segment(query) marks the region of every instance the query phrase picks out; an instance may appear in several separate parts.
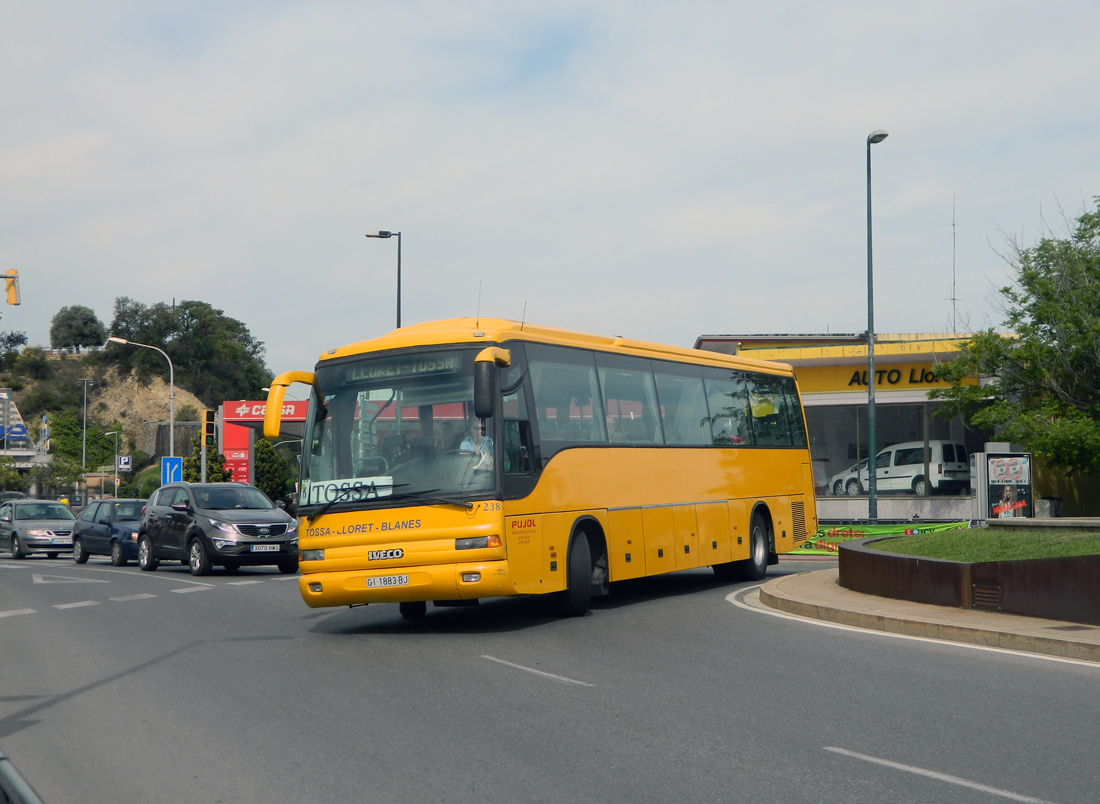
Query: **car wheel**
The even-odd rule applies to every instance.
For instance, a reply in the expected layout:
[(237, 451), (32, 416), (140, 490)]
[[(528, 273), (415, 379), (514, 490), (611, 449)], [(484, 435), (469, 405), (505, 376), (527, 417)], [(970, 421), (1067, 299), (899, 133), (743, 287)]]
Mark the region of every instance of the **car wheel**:
[(833, 487), (833, 492), (834, 496), (843, 496), (845, 492), (844, 487), (842, 481), (838, 480)]
[(191, 574), (195, 576), (202, 576), (209, 575), (211, 571), (211, 560), (200, 538), (194, 537), (190, 543), (188, 553), (189, 566)]
[(926, 487), (927, 486), (925, 478), (919, 477), (914, 479), (912, 487), (913, 494), (919, 496), (925, 496), (927, 492)]
[(152, 571), (157, 569), (159, 562), (155, 554), (155, 550), (150, 538), (146, 534), (140, 537), (138, 548), (138, 564), (141, 570), (146, 571)]
[(17, 535), (13, 534), (11, 538), (10, 549), (13, 559), (20, 560), (26, 558), (26, 554), (23, 549)]
[(298, 563), (297, 559), (292, 561), (282, 561), (277, 564), (280, 573), (285, 574), (295, 574), (298, 570)]
[(119, 567), (124, 566), (128, 563), (122, 552), (121, 544), (116, 540), (111, 541), (111, 548), (110, 559), (113, 566)]
[(73, 557), (76, 564), (85, 564), (89, 557), (89, 555), (83, 544), (81, 539), (78, 538), (73, 540)]
[(858, 480), (853, 479), (848, 481), (846, 488), (848, 496), (859, 496), (862, 492), (860, 484)]

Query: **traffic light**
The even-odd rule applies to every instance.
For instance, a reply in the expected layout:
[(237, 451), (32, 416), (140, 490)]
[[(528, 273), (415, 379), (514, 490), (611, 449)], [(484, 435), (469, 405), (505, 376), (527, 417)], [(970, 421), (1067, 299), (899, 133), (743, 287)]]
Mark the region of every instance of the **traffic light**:
[(7, 305), (20, 305), (20, 297), (18, 271), (14, 269), (7, 269), (3, 277), (6, 284)]
[(206, 410), (203, 425), (203, 444), (208, 448), (216, 446), (215, 410)]

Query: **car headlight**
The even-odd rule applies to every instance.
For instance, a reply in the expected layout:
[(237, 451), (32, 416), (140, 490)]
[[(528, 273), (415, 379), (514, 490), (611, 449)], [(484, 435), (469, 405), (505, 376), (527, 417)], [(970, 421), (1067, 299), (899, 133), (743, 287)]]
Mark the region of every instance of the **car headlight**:
[(209, 520), (212, 526), (216, 528), (223, 533), (230, 534), (235, 536), (239, 534), (236, 526), (231, 523), (211, 518)]
[(212, 539), (216, 549), (221, 550), (225, 550), (236, 546), (236, 542), (228, 540), (220, 539)]
[(45, 536), (49, 535), (49, 531), (41, 529), (30, 529), (26, 531), (27, 535), (32, 536), (38, 537)]
[(289, 524), (288, 524), (286, 532), (288, 534), (295, 533), (298, 528), (298, 523), (296, 519)]

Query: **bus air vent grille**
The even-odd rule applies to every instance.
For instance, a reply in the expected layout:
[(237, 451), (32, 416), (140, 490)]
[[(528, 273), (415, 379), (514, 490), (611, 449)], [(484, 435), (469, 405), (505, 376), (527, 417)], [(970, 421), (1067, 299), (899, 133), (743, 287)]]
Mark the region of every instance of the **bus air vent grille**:
[(792, 501), (793, 540), (796, 545), (807, 540), (805, 517), (805, 506), (804, 501), (800, 500)]

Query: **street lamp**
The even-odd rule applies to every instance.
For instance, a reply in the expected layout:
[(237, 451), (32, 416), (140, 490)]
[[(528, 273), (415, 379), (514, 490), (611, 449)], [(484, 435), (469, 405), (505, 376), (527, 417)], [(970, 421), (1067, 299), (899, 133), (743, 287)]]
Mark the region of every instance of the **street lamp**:
[(114, 453), (114, 492), (113, 496), (117, 498), (118, 490), (118, 437), (119, 433), (115, 431), (103, 433), (106, 436), (115, 436)]
[(874, 362), (875, 333), (874, 328), (872, 236), (871, 169), (871, 145), (881, 142), (889, 136), (885, 130), (876, 130), (867, 136), (867, 266), (868, 320), (867, 336), (868, 370), (867, 378), (868, 390), (868, 441), (869, 445), (868, 468), (868, 516), (869, 524), (877, 524), (877, 487), (875, 390), (876, 380)]
[(174, 457), (174, 371), (172, 362), (168, 355), (160, 348), (146, 344), (129, 341), (125, 339), (117, 337), (109, 337), (106, 342), (134, 346), (151, 349), (161, 354), (168, 362), (170, 373), (170, 378), (169, 382), (170, 388), (169, 409), (170, 428), (169, 432), (170, 436), (169, 441), (169, 457)]
[(82, 441), (82, 471), (81, 478), (84, 487), (83, 493), (85, 499), (87, 496), (86, 467), (86, 426), (87, 418), (86, 414), (87, 410), (87, 388), (93, 381), (89, 379), (81, 379), (77, 381), (84, 383), (83, 408)]
[(397, 292), (396, 315), (396, 324), (397, 328), (401, 328), (401, 232), (381, 231), (367, 232), (365, 237), (372, 238), (376, 238), (387, 239), (395, 236), (398, 242), (397, 249)]

